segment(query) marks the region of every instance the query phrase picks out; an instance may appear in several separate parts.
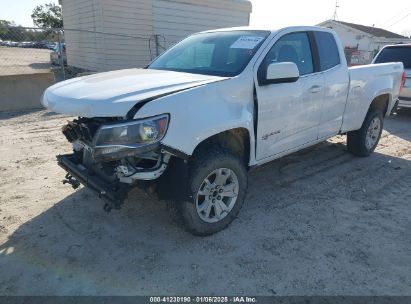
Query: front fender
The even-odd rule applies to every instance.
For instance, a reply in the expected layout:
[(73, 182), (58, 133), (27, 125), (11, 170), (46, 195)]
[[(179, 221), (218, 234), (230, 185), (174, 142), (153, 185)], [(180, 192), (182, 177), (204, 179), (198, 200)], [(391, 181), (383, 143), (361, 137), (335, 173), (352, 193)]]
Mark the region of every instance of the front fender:
[(231, 129), (244, 128), (248, 130), (250, 135), (250, 153), (254, 154), (254, 136), (253, 113), (254, 109), (253, 98), (253, 85), (239, 77), (197, 87), (181, 92), (154, 100), (143, 106), (136, 114), (134, 118), (138, 119), (166, 113), (170, 114), (170, 121), (166, 136), (162, 139), (162, 144), (170, 147), (191, 156), (198, 145), (209, 137)]

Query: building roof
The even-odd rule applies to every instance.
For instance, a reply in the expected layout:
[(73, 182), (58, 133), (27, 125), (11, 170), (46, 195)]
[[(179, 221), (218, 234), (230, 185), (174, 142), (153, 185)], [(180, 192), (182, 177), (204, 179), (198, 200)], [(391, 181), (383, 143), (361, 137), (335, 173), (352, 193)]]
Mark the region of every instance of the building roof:
[(381, 28), (366, 26), (358, 24), (350, 23), (341, 21), (333, 20), (331, 21), (339, 23), (341, 24), (361, 31), (369, 34), (376, 37), (391, 38), (396, 38), (401, 39), (408, 38), (403, 36), (389, 31)]

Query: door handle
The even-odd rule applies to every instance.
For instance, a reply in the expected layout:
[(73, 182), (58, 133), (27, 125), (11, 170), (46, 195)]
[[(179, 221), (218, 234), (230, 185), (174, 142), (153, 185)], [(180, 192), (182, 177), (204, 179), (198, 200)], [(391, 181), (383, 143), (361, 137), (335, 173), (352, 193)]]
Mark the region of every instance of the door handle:
[(313, 86), (309, 89), (310, 94), (311, 93), (317, 93), (321, 91), (322, 87), (323, 86), (317, 85), (315, 85)]

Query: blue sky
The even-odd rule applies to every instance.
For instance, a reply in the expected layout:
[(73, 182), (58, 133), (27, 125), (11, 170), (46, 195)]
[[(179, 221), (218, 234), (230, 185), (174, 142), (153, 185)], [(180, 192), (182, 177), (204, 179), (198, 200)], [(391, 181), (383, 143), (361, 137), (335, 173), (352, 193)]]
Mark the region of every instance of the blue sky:
[[(253, 6), (253, 13), (251, 17), (251, 24), (258, 26), (268, 26), (271, 28), (276, 28), (291, 25), (313, 25), (332, 17), (335, 5), (335, 0), (289, 0), (285, 1), (265, 0), (252, 0)], [(400, 34), (405, 34), (411, 37), (411, 2), (408, 0), (394, 0), (386, 1), (364, 0), (339, 0), (339, 7), (338, 14), (339, 20), (373, 26), (383, 27)], [(33, 26), (30, 16), (33, 9), (36, 5), (48, 3), (57, 3), (57, 0), (0, 0), (0, 19), (13, 20), (17, 24), (25, 26)]]

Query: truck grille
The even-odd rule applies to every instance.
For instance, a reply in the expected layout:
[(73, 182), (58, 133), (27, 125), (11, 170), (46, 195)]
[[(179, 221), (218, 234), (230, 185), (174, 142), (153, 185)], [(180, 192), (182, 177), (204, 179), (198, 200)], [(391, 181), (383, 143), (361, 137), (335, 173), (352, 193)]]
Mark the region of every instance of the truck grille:
[(91, 143), (97, 131), (102, 124), (112, 122), (119, 119), (113, 118), (79, 118), (70, 122), (62, 128), (62, 132), (70, 143), (72, 143), (78, 140), (82, 141), (86, 143)]

